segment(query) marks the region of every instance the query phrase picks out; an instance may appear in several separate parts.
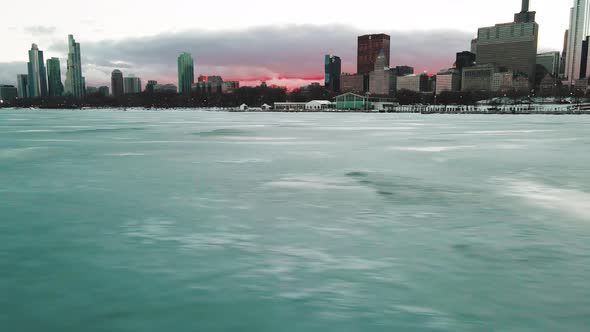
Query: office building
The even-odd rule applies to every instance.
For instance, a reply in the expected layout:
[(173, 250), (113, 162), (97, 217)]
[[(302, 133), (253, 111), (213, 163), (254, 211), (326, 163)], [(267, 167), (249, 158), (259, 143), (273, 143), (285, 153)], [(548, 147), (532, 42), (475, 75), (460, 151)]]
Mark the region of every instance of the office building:
[(341, 61), (340, 57), (336, 56), (329, 55), (325, 55), (325, 88), (332, 92), (340, 92), (341, 68)]
[(239, 81), (224, 81), (222, 85), (222, 93), (232, 93), (240, 87)]
[(528, 11), (528, 0), (523, 0), (522, 12), (515, 14), (515, 21), (511, 23), (497, 24), (492, 27), (486, 27), (478, 29), (477, 53), (476, 58), (478, 64), (494, 64), (499, 67), (518, 73), (526, 75), (532, 85), (535, 79), (536, 59), (539, 27), (535, 20), (535, 12)]
[(171, 84), (156, 84), (154, 87), (154, 92), (157, 93), (177, 93), (177, 88), (175, 85)]
[(52, 58), (47, 60), (47, 67), (48, 89), (48, 95), (51, 97), (59, 97), (63, 95), (64, 91), (64, 87), (61, 80), (61, 75), (60, 60), (57, 58)]
[(145, 92), (148, 93), (153, 93), (155, 91), (154, 88), (157, 84), (158, 86), (158, 82), (154, 80), (149, 80), (147, 84), (146, 83)]
[(460, 71), (456, 69), (449, 69), (438, 72), (436, 76), (435, 91), (437, 95), (443, 92), (451, 92), (460, 91), (461, 86)]
[(184, 94), (190, 94), (192, 87), (194, 83), (194, 62), (191, 54), (186, 52), (181, 54), (178, 58), (178, 85), (179, 93)]
[(472, 54), (477, 54), (477, 42), (478, 42), (477, 38), (475, 38), (471, 40), (470, 46), (470, 50)]
[(385, 64), (388, 68), (390, 64), (390, 36), (386, 34), (374, 34), (370, 35), (358, 36), (357, 59), (357, 74), (368, 75), (375, 67), (375, 63), (381, 51), (383, 50), (386, 60)]
[[(582, 72), (582, 44), (586, 37), (590, 35), (590, 0), (574, 0), (574, 4), (570, 11), (570, 22), (568, 31), (567, 48), (565, 60), (565, 65), (566, 67), (564, 75), (569, 85), (573, 86), (578, 79), (590, 76), (587, 71)], [(584, 65), (588, 70), (587, 65)]]
[(369, 92), (375, 95), (386, 96), (393, 95), (396, 90), (396, 78), (390, 69), (386, 64), (386, 60), (385, 56), (384, 51), (381, 51), (376, 61), (375, 68), (370, 74)]
[(46, 71), (44, 63), (43, 51), (39, 50), (38, 46), (36, 44), (32, 44), (32, 48), (29, 51), (28, 74), (28, 78), (29, 98), (42, 98), (47, 96), (47, 86)]
[(15, 101), (17, 99), (18, 95), (17, 89), (15, 86), (11, 85), (0, 85), (0, 103), (11, 103)]
[(455, 66), (456, 69), (461, 70), (466, 67), (471, 67), (475, 65), (476, 57), (477, 56), (473, 53), (468, 51), (462, 51), (464, 52), (460, 52), (456, 53), (456, 57)]
[(22, 99), (26, 99), (29, 97), (28, 76), (29, 75), (23, 74), (18, 74), (17, 77), (18, 98)]
[(93, 95), (98, 93), (98, 89), (97, 87), (89, 86), (85, 88), (85, 95)]
[(68, 49), (67, 70), (65, 84), (65, 95), (80, 99), (84, 97), (85, 93), (85, 80), (82, 75), (81, 55), (80, 50), (80, 44), (75, 41), (73, 35), (68, 35)]
[(550, 74), (554, 77), (558, 77), (559, 72), (560, 56), (560, 52), (544, 52), (546, 53), (541, 53), (537, 55), (536, 61), (537, 65), (541, 66)]
[(341, 91), (343, 92), (364, 93), (364, 75), (360, 74), (349, 74), (345, 73), (341, 75)]
[(432, 89), (430, 89), (430, 80), (427, 74), (422, 74), (418, 75), (412, 74), (409, 75), (397, 77), (397, 91), (406, 90), (417, 92), (427, 92)]
[(197, 83), (193, 84), (192, 90), (198, 93), (207, 94), (211, 94), (222, 93), (223, 85), (223, 79), (219, 76), (213, 76), (199, 75)]
[(111, 88), (112, 94), (115, 98), (120, 97), (121, 97), (125, 94), (123, 73), (119, 70), (114, 70), (111, 75)]
[(98, 94), (102, 95), (103, 96), (109, 96), (109, 87), (107, 86), (100, 86), (98, 89)]
[(124, 77), (123, 81), (124, 83), (124, 90), (125, 94), (136, 94), (141, 93), (142, 89), (141, 84), (141, 79), (137, 77), (132, 76), (128, 77)]
[(391, 69), (392, 73), (396, 76), (404, 76), (414, 74), (414, 68), (409, 66), (397, 66)]
[(492, 64), (485, 64), (483, 65), (477, 65), (472, 67), (464, 68), (462, 73), (461, 84), (461, 91), (491, 91), (492, 86), (492, 82), (493, 76), (497, 71), (496, 67)]
[(559, 78), (561, 79), (565, 78), (566, 68), (566, 62), (568, 46), (568, 38), (569, 30), (566, 30), (564, 35), (564, 39), (563, 48), (560, 59), (559, 72)]

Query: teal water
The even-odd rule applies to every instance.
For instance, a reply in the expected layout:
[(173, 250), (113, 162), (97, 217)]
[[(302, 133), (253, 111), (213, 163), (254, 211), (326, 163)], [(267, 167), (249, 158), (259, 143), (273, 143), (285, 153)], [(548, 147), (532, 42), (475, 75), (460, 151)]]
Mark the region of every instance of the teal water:
[(590, 116), (525, 116), (346, 114), (257, 114), (172, 111), (58, 111), (0, 110), (0, 326), (2, 331), (287, 331), (588, 331), (590, 327)]

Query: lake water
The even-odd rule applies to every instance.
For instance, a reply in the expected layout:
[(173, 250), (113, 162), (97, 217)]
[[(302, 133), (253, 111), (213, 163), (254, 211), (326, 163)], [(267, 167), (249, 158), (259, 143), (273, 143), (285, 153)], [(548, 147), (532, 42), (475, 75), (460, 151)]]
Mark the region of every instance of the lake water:
[(246, 332), (345, 331), (586, 331), (590, 330), (590, 116), (544, 116), (233, 113), (174, 111), (56, 111), (0, 110), (0, 324), (2, 331), (234, 331)]

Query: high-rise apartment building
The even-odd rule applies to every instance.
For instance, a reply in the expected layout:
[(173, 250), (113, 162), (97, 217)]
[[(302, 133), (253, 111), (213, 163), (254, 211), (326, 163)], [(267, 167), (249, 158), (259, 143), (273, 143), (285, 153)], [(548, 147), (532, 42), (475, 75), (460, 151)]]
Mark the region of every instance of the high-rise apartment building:
[(82, 98), (85, 94), (85, 81), (82, 75), (80, 44), (75, 41), (73, 35), (68, 35), (68, 51), (67, 68), (65, 84), (65, 94), (75, 98)]
[(38, 46), (36, 44), (32, 44), (32, 47), (29, 51), (28, 74), (28, 84), (29, 94), (28, 92), (30, 98), (42, 98), (47, 96), (47, 86), (46, 71), (44, 63), (43, 51), (39, 50)]
[[(570, 22), (567, 37), (567, 49), (565, 59), (565, 76), (569, 85), (573, 86), (578, 79), (590, 76), (588, 72), (588, 67), (586, 64), (582, 65), (582, 54), (583, 42), (590, 33), (590, 0), (574, 0), (574, 4), (570, 11)], [(583, 65), (587, 69), (583, 72), (581, 71)]]
[(114, 70), (111, 75), (111, 88), (112, 94), (115, 98), (120, 97), (121, 97), (125, 94), (124, 83), (123, 73), (119, 70)]
[(124, 80), (124, 88), (125, 94), (136, 94), (141, 93), (142, 90), (140, 78), (136, 77), (125, 77)]
[(501, 68), (515, 72), (515, 73), (527, 76), (531, 85), (534, 83), (535, 77), (536, 59), (539, 27), (535, 20), (535, 12), (530, 12), (528, 6), (528, 0), (523, 0), (522, 11), (515, 15), (515, 21), (511, 23), (500, 24), (490, 27), (486, 27), (478, 29), (477, 48), (477, 55), (476, 53), (477, 64), (494, 64)]
[(335, 92), (339, 92), (341, 83), (341, 61), (340, 57), (336, 56), (329, 55), (325, 55), (325, 62), (324, 60), (325, 68), (325, 88), (330, 91)]
[(23, 74), (18, 74), (17, 77), (17, 82), (18, 98), (22, 99), (26, 99), (29, 98), (28, 76), (29, 75)]
[(61, 80), (61, 75), (60, 60), (57, 58), (52, 58), (47, 60), (47, 66), (48, 88), (48, 95), (51, 97), (59, 97), (63, 95), (64, 91), (64, 87)]
[(98, 93), (103, 96), (109, 96), (109, 87), (107, 86), (100, 86), (98, 89)]
[(357, 59), (357, 74), (367, 75), (374, 70), (377, 58), (382, 50), (384, 52), (387, 68), (390, 64), (390, 36), (386, 34), (374, 34), (370, 35), (358, 36)]
[(190, 53), (184, 53), (181, 54), (178, 58), (178, 85), (179, 93), (184, 94), (191, 94), (192, 85), (194, 84), (194, 62), (192, 57)]

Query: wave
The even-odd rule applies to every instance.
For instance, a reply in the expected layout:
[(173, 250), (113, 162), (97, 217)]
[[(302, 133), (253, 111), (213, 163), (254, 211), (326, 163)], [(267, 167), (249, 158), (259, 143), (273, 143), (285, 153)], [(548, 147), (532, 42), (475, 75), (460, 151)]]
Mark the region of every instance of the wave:
[(366, 190), (366, 188), (358, 185), (357, 183), (346, 178), (321, 177), (319, 176), (294, 176), (292, 177), (285, 177), (277, 181), (273, 181), (266, 184), (266, 186), (289, 189), (318, 190)]
[(420, 152), (433, 152), (435, 153), (453, 151), (467, 149), (472, 149), (477, 147), (473, 145), (458, 145), (456, 146), (436, 146), (414, 147), (391, 147), (387, 150), (405, 151)]

